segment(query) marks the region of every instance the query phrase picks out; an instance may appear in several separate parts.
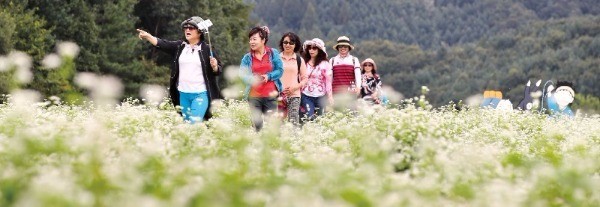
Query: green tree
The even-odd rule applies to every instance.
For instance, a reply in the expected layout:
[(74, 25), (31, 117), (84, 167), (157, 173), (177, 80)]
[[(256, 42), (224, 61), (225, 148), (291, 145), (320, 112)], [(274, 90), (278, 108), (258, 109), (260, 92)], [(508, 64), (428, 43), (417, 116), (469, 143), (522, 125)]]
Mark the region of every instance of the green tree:
[(598, 97), (587, 94), (576, 94), (574, 103), (573, 104), (572, 108), (575, 110), (581, 110), (581, 112), (586, 113), (600, 113), (600, 98)]
[[(248, 20), (251, 7), (245, 4), (240, 0), (200, 1), (195, 0), (179, 1), (158, 1), (142, 0), (136, 4), (134, 13), (141, 19), (137, 26), (145, 29), (157, 37), (174, 40), (183, 38), (180, 27), (181, 21), (192, 16), (199, 16), (205, 19), (210, 19), (214, 25), (209, 29), (212, 44), (220, 52), (220, 56), (225, 65), (238, 65), (241, 58), (245, 50), (240, 49), (240, 44), (247, 42), (247, 35), (249, 24)], [(167, 65), (171, 62), (171, 57), (167, 57), (153, 49), (148, 58), (156, 60), (159, 65)], [(146, 48), (151, 48), (147, 44)]]
[[(14, 50), (22, 51), (31, 56), (35, 62), (35, 66), (39, 65), (38, 63), (50, 49), (54, 43), (54, 39), (51, 33), (53, 28), (48, 28), (46, 21), (38, 16), (32, 11), (25, 8), (25, 2), (19, 1), (1, 0), (0, 5), (0, 55), (5, 55)], [(12, 75), (10, 73), (0, 73), (0, 94), (6, 94), (10, 92)], [(34, 80), (30, 86), (35, 87), (43, 84), (45, 71), (36, 70), (34, 66)]]

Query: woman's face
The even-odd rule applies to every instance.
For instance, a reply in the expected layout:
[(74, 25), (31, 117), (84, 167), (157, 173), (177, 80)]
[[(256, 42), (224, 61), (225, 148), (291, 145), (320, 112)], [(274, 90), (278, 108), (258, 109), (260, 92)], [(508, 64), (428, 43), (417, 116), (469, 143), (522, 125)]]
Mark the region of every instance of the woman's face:
[(339, 45), (337, 48), (340, 55), (344, 56), (348, 54), (349, 52), (349, 46), (345, 45)]
[(364, 65), (363, 63), (363, 68), (365, 72), (369, 72), (370, 73), (372, 72), (374, 68), (373, 64), (369, 63), (365, 63)]
[(254, 51), (258, 50), (263, 48), (265, 44), (265, 40), (261, 38), (259, 33), (256, 33), (250, 37), (249, 40), (249, 45), (251, 50)]
[(283, 39), (282, 43), (284, 52), (289, 53), (293, 53), (296, 45), (295, 46), (295, 42), (291, 41), (289, 37), (287, 36)]
[(196, 28), (192, 26), (184, 26), (183, 29), (185, 36), (185, 37), (188, 41), (192, 41), (196, 40), (199, 41), (200, 39), (200, 33), (197, 28)]
[(308, 44), (307, 49), (311, 58), (316, 58), (319, 52), (319, 51), (318, 47), (317, 47), (313, 45), (309, 45)]

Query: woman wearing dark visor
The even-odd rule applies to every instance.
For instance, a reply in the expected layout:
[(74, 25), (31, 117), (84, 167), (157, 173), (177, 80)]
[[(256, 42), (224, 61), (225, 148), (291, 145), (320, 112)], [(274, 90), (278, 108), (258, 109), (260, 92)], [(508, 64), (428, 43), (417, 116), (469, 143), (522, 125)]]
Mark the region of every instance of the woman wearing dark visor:
[(169, 94), (175, 107), (181, 106), (181, 113), (186, 121), (190, 123), (196, 123), (211, 118), (210, 108), (212, 99), (213, 100), (222, 98), (216, 77), (222, 72), (222, 64), (213, 48), (213, 55), (205, 40), (205, 36), (206, 28), (201, 27), (204, 20), (201, 17), (195, 16), (185, 20), (180, 24), (186, 40), (169, 41), (158, 38), (145, 31), (138, 29), (140, 39), (145, 39), (160, 50), (173, 56), (174, 60), (171, 65), (171, 70)]

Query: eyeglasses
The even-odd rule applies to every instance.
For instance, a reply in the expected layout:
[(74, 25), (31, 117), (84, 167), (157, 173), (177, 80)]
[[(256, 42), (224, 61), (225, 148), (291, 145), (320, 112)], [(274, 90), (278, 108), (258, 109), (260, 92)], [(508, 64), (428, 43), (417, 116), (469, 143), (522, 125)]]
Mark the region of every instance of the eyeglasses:
[(284, 41), (281, 43), (291, 45), (295, 45), (295, 42), (289, 41)]
[(307, 50), (318, 50), (319, 48), (315, 46), (307, 46)]
[(187, 26), (183, 27), (184, 32), (186, 30), (196, 30), (196, 27), (190, 26)]
[(351, 48), (349, 46), (345, 45), (339, 45), (338, 48)]
[(363, 67), (364, 67), (368, 66), (373, 67), (373, 64), (364, 64)]

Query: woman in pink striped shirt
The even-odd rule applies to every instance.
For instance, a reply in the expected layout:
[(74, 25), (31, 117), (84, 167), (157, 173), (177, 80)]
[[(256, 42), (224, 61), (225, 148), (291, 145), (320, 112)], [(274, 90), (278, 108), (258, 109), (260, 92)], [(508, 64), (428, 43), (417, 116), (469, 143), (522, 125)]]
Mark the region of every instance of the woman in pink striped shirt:
[(349, 38), (345, 36), (342, 36), (337, 39), (337, 44), (332, 47), (338, 51), (338, 55), (337, 55), (330, 59), (332, 67), (333, 80), (332, 84), (333, 88), (333, 93), (337, 94), (350, 92), (351, 93), (360, 94), (362, 80), (360, 79), (362, 78), (360, 61), (355, 56), (350, 55), (350, 51), (354, 49), (354, 47), (351, 43)]
[(301, 104), (304, 109), (303, 117), (313, 120), (317, 116), (323, 114), (327, 99), (330, 104), (333, 105), (332, 86), (332, 67), (328, 60), (324, 42), (320, 38), (315, 38), (304, 43), (304, 59), (308, 60), (306, 65), (308, 76), (308, 80), (306, 85), (302, 91)]

